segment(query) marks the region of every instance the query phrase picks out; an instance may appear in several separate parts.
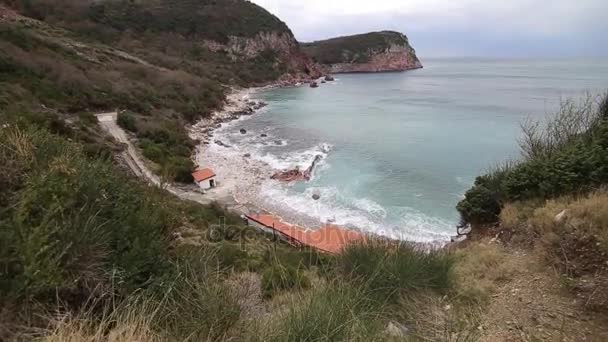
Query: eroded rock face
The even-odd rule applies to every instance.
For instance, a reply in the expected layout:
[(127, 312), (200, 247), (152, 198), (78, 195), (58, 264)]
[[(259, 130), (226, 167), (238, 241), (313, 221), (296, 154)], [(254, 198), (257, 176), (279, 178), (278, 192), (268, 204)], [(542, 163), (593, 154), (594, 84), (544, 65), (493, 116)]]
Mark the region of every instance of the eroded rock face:
[(255, 58), (264, 53), (271, 52), (276, 55), (276, 58), (287, 65), (288, 72), (283, 78), (287, 79), (296, 78), (315, 78), (320, 77), (321, 73), (319, 66), (312, 62), (310, 58), (301, 51), (299, 44), (290, 32), (260, 32), (253, 38), (233, 36), (229, 38), (229, 42), (225, 44), (210, 40), (204, 41), (204, 46), (214, 52), (225, 52), (232, 60), (251, 59)]
[(403, 71), (417, 69), (418, 69), (423, 67), (412, 48), (408, 46), (393, 45), (389, 48), (382, 52), (372, 54), (368, 63), (343, 63), (333, 64), (329, 66), (331, 73), (367, 72)]

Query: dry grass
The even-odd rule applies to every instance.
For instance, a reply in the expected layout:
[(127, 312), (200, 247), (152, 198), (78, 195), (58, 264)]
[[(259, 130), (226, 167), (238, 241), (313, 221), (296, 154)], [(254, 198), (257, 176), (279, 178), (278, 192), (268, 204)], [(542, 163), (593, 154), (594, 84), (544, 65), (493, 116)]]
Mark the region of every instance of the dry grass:
[(501, 215), (502, 227), (515, 231), (515, 236), (534, 241), (536, 255), (554, 268), (563, 275), (564, 283), (568, 289), (582, 299), (585, 307), (595, 310), (604, 311), (608, 310), (608, 192), (605, 188), (584, 196), (566, 196), (547, 201), (541, 204), (528, 202), (508, 204)]
[[(559, 235), (568, 232), (574, 232), (592, 235), (598, 239), (601, 248), (608, 254), (608, 190), (601, 190), (587, 196), (578, 198), (570, 197), (564, 197), (554, 200), (547, 201), (544, 206), (535, 210), (534, 214), (530, 220), (531, 224), (540, 229), (542, 234), (546, 236), (555, 234)], [(565, 214), (563, 220), (556, 220), (556, 215), (565, 210)]]
[(94, 342), (120, 342), (124, 341), (143, 342), (163, 341), (160, 335), (154, 332), (154, 320), (157, 318), (158, 308), (156, 310), (151, 303), (144, 303), (141, 305), (127, 305), (119, 309), (113, 311), (99, 319), (94, 318), (92, 314), (89, 312), (76, 316), (70, 315), (64, 315), (51, 319), (51, 327), (45, 336), (39, 340), (45, 342), (81, 342), (85, 341)]
[(482, 319), (482, 312), (481, 307), (473, 305), (462, 305), (456, 306), (452, 303), (448, 302), (445, 297), (438, 296), (432, 293), (420, 294), (413, 297), (403, 298), (401, 305), (404, 309), (401, 321), (406, 323), (406, 325), (412, 329), (412, 333), (407, 337), (406, 341), (432, 341), (459, 342), (478, 341), (481, 332), (477, 329), (481, 325)]
[(459, 299), (466, 302), (481, 303), (487, 301), (500, 285), (509, 280), (513, 276), (516, 271), (515, 267), (510, 261), (509, 257), (502, 247), (497, 244), (492, 244), (481, 242), (476, 242), (471, 244), (467, 247), (456, 252), (458, 260), (455, 267), (456, 287), (456, 294)]

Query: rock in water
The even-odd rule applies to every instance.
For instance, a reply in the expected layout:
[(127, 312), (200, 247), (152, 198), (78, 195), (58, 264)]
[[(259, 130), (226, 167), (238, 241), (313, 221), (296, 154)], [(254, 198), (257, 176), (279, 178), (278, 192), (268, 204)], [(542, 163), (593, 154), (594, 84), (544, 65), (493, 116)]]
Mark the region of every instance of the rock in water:
[(246, 134), (247, 132), (247, 130), (245, 129), (240, 129), (240, 133), (242, 134)]
[(330, 82), (335, 80), (334, 77), (330, 76), (332, 75), (327, 75), (324, 80), (327, 81), (329, 81)]
[(317, 82), (316, 81), (312, 81), (310, 84), (310, 87), (313, 88), (318, 88), (319, 86)]
[(266, 137), (269, 135), (262, 133), (264, 134), (259, 135), (262, 137)]

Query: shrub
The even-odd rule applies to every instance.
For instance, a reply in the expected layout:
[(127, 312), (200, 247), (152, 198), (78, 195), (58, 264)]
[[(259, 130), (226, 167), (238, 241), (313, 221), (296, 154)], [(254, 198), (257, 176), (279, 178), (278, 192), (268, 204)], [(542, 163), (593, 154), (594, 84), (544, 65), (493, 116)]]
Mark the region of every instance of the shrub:
[(194, 163), (188, 158), (174, 158), (169, 168), (169, 173), (173, 176), (173, 180), (181, 183), (188, 184), (193, 183), (194, 179), (192, 175), (192, 171), (194, 170)]
[(272, 297), (276, 292), (293, 289), (304, 289), (310, 287), (310, 279), (305, 275), (301, 269), (298, 269), (288, 265), (283, 265), (278, 263), (274, 263), (265, 270), (262, 275), (262, 286), (264, 297)]
[(464, 222), (475, 223), (488, 223), (495, 222), (499, 214), (500, 214), (501, 206), (493, 192), (481, 185), (476, 185), (465, 193), (465, 199), (458, 203), (457, 208), (461, 215), (461, 217)]
[(521, 142), (523, 159), (517, 163), (512, 164), (477, 179), (473, 188), (466, 192), (465, 197), (457, 206), (464, 224), (495, 223), (498, 219), (502, 204), (511, 201), (521, 201), (535, 199), (548, 199), (567, 194), (585, 193), (608, 181), (608, 155), (605, 151), (608, 144), (608, 120), (603, 119), (608, 95), (600, 106), (595, 106), (589, 98), (578, 106), (568, 102), (563, 103), (560, 112), (542, 129), (540, 123), (528, 123), (523, 125), (524, 137)]
[(124, 129), (136, 133), (138, 130), (136, 123), (136, 120), (132, 113), (126, 112), (127, 111), (123, 111), (118, 113), (117, 122), (118, 125)]

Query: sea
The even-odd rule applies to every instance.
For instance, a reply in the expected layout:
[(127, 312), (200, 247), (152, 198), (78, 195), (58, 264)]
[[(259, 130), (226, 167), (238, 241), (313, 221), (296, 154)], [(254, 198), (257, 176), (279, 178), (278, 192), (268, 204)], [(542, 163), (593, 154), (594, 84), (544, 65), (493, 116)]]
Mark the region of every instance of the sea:
[[(336, 75), (336, 81), (324, 83), (315, 89), (306, 86), (276, 89), (256, 93), (254, 97), (268, 103), (268, 107), (259, 113), (230, 126), (222, 132), (225, 140), (250, 152), (252, 158), (267, 163), (273, 170), (306, 169), (318, 154), (324, 158), (316, 168), (310, 181), (287, 184), (276, 181), (266, 181), (258, 192), (259, 200), (285, 211), (298, 214), (319, 222), (329, 222), (397, 239), (421, 242), (448, 241), (455, 233), (460, 219), (455, 207), (477, 176), (503, 161), (519, 158), (520, 125), (525, 119), (544, 120), (559, 108), (560, 102), (571, 99), (576, 101), (590, 94), (597, 95), (608, 90), (608, 60), (579, 59), (575, 60), (494, 60), (470, 59), (423, 59), (424, 69), (396, 73), (346, 74)], [(259, 137), (264, 143), (252, 144)], [(242, 129), (248, 130), (246, 135), (238, 133)]]

